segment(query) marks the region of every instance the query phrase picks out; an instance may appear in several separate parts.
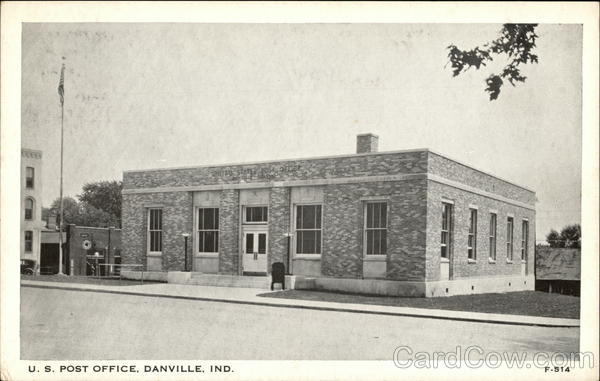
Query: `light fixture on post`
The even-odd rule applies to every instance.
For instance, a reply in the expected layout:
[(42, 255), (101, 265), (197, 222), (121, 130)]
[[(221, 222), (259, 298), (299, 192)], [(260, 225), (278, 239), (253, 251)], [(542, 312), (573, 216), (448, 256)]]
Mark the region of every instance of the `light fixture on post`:
[(188, 268), (188, 251), (187, 249), (188, 239), (190, 236), (190, 234), (188, 233), (182, 233), (182, 235), (184, 238), (184, 261), (185, 259), (184, 266), (184, 271), (190, 271)]

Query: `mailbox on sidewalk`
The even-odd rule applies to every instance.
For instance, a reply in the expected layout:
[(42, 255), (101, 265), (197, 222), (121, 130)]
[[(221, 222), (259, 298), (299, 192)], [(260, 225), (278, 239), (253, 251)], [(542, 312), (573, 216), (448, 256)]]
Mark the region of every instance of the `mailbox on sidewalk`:
[(281, 262), (275, 262), (272, 266), (271, 277), (272, 275), (271, 290), (275, 289), (274, 288), (274, 284), (279, 282), (282, 286), (282, 290), (285, 290), (285, 265)]

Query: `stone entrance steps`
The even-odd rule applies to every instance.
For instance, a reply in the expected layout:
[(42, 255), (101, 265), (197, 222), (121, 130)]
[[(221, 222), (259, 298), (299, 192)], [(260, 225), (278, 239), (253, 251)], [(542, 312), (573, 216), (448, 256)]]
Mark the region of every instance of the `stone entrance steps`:
[(196, 285), (222, 287), (236, 287), (249, 288), (270, 289), (271, 281), (271, 276), (241, 276), (233, 275), (211, 274), (196, 273), (194, 272), (188, 280), (186, 284)]

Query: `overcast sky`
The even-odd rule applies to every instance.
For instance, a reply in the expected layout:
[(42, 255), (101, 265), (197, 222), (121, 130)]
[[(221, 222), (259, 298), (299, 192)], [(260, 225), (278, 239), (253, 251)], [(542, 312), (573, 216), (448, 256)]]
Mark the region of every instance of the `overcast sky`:
[(65, 195), (77, 196), (85, 182), (122, 179), (122, 170), (226, 163), (355, 153), (355, 134), (369, 132), (380, 135), (380, 151), (429, 148), (537, 191), (537, 238), (542, 240), (549, 229), (580, 222), (581, 170), (581, 27), (576, 25), (540, 25), (538, 31), (539, 64), (522, 67), (528, 81), (514, 88), (506, 83), (498, 100), (490, 102), (484, 90), (486, 77), (498, 66), (491, 66), (453, 78), (447, 64), (447, 47), (451, 42), (467, 49), (495, 38), (502, 25), (430, 24), (23, 24), (22, 53), (22, 146), (43, 151), (43, 202), (46, 207), (59, 195), (60, 106), (57, 91), (62, 57), (66, 57), (65, 98)]

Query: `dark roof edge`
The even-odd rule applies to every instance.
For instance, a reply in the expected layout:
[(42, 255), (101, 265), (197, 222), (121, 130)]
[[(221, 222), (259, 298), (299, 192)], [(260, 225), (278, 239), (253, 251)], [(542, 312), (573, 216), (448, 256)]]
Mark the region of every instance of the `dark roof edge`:
[(246, 165), (265, 164), (281, 162), (285, 162), (326, 159), (363, 156), (367, 156), (386, 155), (403, 153), (420, 152), (427, 152), (430, 150), (426, 148), (421, 148), (419, 149), (412, 149), (392, 151), (377, 152), (361, 153), (321, 156), (272, 160), (237, 163), (228, 163), (207, 165), (191, 166), (170, 167), (145, 169), (141, 170), (126, 170), (122, 173), (146, 172), (168, 170), (190, 169), (209, 168), (216, 167), (237, 166)]
[(434, 150), (428, 149), (428, 152), (432, 153), (439, 156), (463, 166), (467, 167), (473, 170), (492, 177), (510, 184), (514, 186), (518, 187), (535, 194), (535, 191), (529, 188), (506, 179), (498, 176), (486, 171), (477, 168), (448, 156), (440, 153)]
[(428, 148), (420, 148), (416, 149), (411, 149), (390, 151), (347, 154), (298, 158), (247, 162), (239, 163), (228, 163), (207, 165), (191, 166), (185, 166), (143, 169), (139, 170), (124, 170), (123, 173), (138, 173), (158, 171), (193, 169), (222, 167), (248, 165), (265, 164), (281, 162), (290, 162), (302, 160), (312, 160), (367, 156), (388, 155), (404, 153), (421, 152), (425, 152), (432, 153), (478, 172), (492, 177), (535, 194), (535, 191), (531, 189), (495, 175), (491, 173), (474, 167), (473, 166), (439, 153)]

